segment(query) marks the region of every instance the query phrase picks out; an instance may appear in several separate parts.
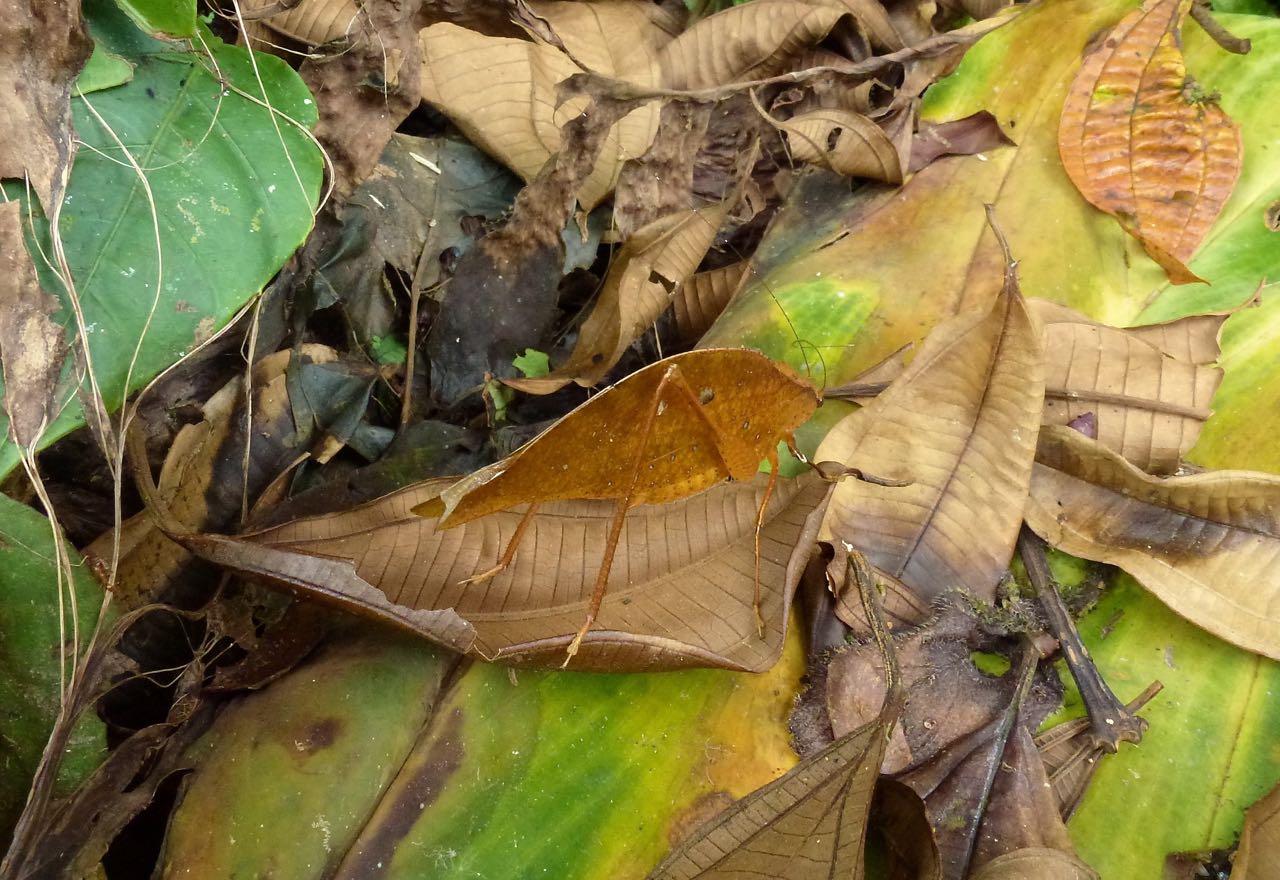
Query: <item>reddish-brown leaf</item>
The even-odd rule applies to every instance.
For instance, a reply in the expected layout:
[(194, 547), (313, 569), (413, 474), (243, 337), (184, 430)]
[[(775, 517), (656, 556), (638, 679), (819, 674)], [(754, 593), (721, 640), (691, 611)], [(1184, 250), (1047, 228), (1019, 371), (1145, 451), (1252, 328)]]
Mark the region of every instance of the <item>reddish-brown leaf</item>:
[(1142, 242), (1149, 255), (1165, 268), (1174, 284), (1201, 281), (1185, 266), (1229, 198), (1239, 173), (1241, 149), (1239, 130), (1212, 98), (1202, 93), (1186, 71), (1178, 32), (1193, 0), (1147, 0), (1142, 8), (1127, 15), (1085, 60), (1065, 100), (1059, 131), (1059, 149), (1064, 166), (1075, 185), (1091, 204), (1117, 217), (1123, 227)]

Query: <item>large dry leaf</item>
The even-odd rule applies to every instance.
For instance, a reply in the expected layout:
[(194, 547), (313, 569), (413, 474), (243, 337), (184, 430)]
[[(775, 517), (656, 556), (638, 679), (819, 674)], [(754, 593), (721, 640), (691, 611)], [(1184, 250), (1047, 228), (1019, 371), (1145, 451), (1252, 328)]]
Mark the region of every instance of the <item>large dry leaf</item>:
[(1025, 516), (1029, 525), (1055, 547), (1073, 555), (1113, 564), (1125, 569), (1177, 613), (1210, 632), (1241, 647), (1274, 658), (1280, 658), (1280, 492), (1280, 476), (1239, 471), (1224, 471), (1161, 479), (1144, 474), (1115, 453), (1067, 427), (1045, 427), (1041, 433)]
[(757, 0), (751, 3), (727, 9), (701, 20), (662, 48), (658, 56), (663, 85), (673, 89), (692, 90), (767, 77), (786, 69), (788, 62), (823, 39), (844, 13), (841, 9), (814, 5), (796, 0)]
[(889, 389), (868, 406), (847, 417), (830, 432), (816, 453), (817, 461), (832, 460), (887, 479), (910, 482), (899, 488), (849, 480), (836, 488), (819, 538), (841, 540), (861, 551), (876, 568), (927, 598), (961, 587), (989, 600), (1007, 566), (1019, 527), (1043, 400), (1043, 365), (1036, 331), (1010, 272), (1002, 292), (990, 307), (969, 312), (943, 323), (927, 337), (917, 357)]
[(816, 110), (796, 115), (785, 121), (770, 120), (786, 135), (792, 157), (800, 161), (813, 162), (845, 176), (867, 178), (896, 184), (902, 182), (903, 171), (897, 148), (883, 129), (865, 115), (837, 108)]
[[(1043, 301), (1032, 301), (1031, 310), (1043, 326), (1046, 373), (1045, 424), (1064, 425), (1089, 412), (1096, 417), (1097, 439), (1145, 471), (1166, 474), (1176, 471), (1184, 454), (1195, 444), (1224, 371), (1207, 365), (1217, 358), (1217, 334), (1226, 316), (1199, 316), (1162, 325), (1126, 330), (1105, 326), (1067, 308)], [(1187, 356), (1187, 360), (1168, 353), (1167, 348)]]
[(1211, 96), (1204, 94), (1187, 74), (1179, 37), (1180, 26), (1194, 0), (1147, 0), (1142, 8), (1127, 15), (1086, 59), (1066, 96), (1059, 129), (1059, 149), (1066, 172), (1087, 201), (1116, 217), (1124, 228), (1142, 242), (1149, 255), (1165, 268), (1174, 284), (1201, 281), (1185, 266), (1229, 198), (1240, 170), (1240, 132)]
[(861, 879), (865, 873), (864, 858), (868, 817), (886, 741), (887, 719), (873, 721), (836, 741), (831, 746), (799, 764), (781, 778), (736, 803), (665, 860), (649, 876), (649, 880), (750, 880), (769, 877), (778, 880), (826, 880), (833, 877)]
[(32, 448), (55, 413), (55, 394), (64, 354), (64, 329), (51, 316), (60, 309), (58, 300), (42, 288), (24, 242), (22, 205), (17, 200), (0, 205), (0, 359), (4, 380), (4, 409), (10, 420), (9, 434), (20, 447)]
[(1263, 880), (1272, 873), (1280, 862), (1280, 788), (1278, 786), (1248, 809), (1239, 845), (1233, 864), (1232, 877), (1236, 880)]
[(693, 274), (714, 240), (726, 213), (726, 205), (718, 204), (695, 210), (683, 211), (658, 220), (632, 233), (617, 255), (593, 309), (580, 328), (578, 342), (566, 363), (546, 377), (508, 380), (511, 386), (533, 393), (550, 393), (574, 381), (587, 388), (598, 384), (612, 370), (630, 345), (648, 330), (671, 305), (677, 288)]
[(789, 369), (750, 349), (703, 349), (664, 359), (637, 372), (583, 404), (512, 455), (457, 482), (440, 494), (445, 505), (441, 524), (447, 528), (523, 503), (576, 499), (627, 500), (628, 506), (662, 503), (702, 491), (727, 478), (746, 481), (755, 474), (762, 460), (776, 458), (777, 444), (811, 415), (820, 400), (814, 387)]
[[(557, 84), (582, 70), (567, 55), (552, 46), (523, 40), (489, 37), (443, 22), (424, 29), (419, 36), (423, 55), (423, 97), (455, 121), (469, 139), (527, 180), (532, 180), (561, 146), (560, 128), (583, 111), (589, 99), (580, 95), (558, 105)], [(659, 107), (651, 103), (636, 108), (619, 121), (608, 136), (592, 171), (577, 193), (586, 209), (594, 207), (612, 190), (624, 161), (641, 156), (648, 148), (658, 127)]]
[(567, 0), (530, 0), (528, 7), (549, 24), (555, 36), (571, 58), (585, 70), (632, 82), (651, 85), (658, 81), (656, 54), (675, 34), (675, 23), (667, 20), (659, 7), (643, 0), (614, 0), (610, 2), (572, 2)]
[(354, 37), (359, 34), (363, 26), (361, 7), (353, 0), (304, 0), (284, 9), (278, 0), (240, 0), (240, 8), (247, 25), (260, 24), (279, 34), (311, 46), (316, 46)]
[[(759, 565), (765, 637), (758, 635), (752, 597), (756, 572), (755, 527), (766, 480), (763, 476), (750, 483), (727, 483), (686, 499), (629, 511), (620, 537), (606, 595), (595, 627), (585, 638), (573, 668), (616, 670), (709, 665), (760, 672), (776, 661), (786, 629), (786, 612), (799, 572), (790, 570), (793, 549), (813, 541), (806, 518), (827, 492), (814, 478), (780, 482), (769, 504), (761, 531)], [(379, 587), (392, 602), (419, 609), (452, 608), (476, 628), (478, 653), (504, 662), (559, 666), (567, 643), (580, 625), (601, 562), (605, 538), (616, 505), (598, 500), (543, 504), (533, 517), (511, 566), (484, 583), (464, 585), (460, 581), (489, 567), (514, 534), (524, 511), (503, 511), (446, 531), (411, 510), (434, 499), (451, 480), (439, 480), (417, 485), (345, 512), (296, 520), (249, 536), (249, 540), (305, 553), (352, 560), (360, 577)]]
[(80, 69), (91, 54), (92, 44), (82, 25), (79, 3), (74, 0), (44, 0), (7, 7), (0, 29), (0, 43), (6, 47), (0, 66), (0, 104), (4, 121), (0, 129), (0, 178), (29, 178), (46, 212), (53, 214), (60, 203), (74, 149), (74, 135), (69, 101), (72, 88)]

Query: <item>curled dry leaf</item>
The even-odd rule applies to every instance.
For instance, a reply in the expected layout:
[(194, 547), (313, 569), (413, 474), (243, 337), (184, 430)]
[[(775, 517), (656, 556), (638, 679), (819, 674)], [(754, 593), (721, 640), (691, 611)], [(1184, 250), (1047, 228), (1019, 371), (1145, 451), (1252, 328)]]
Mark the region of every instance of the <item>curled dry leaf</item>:
[(1010, 271), (1002, 292), (988, 308), (969, 312), (942, 323), (927, 337), (917, 356), (893, 385), (868, 406), (847, 417), (829, 433), (816, 453), (816, 461), (831, 460), (910, 485), (894, 487), (849, 480), (835, 488), (819, 539), (845, 541), (862, 552), (875, 567), (928, 599), (952, 588), (964, 588), (989, 601), (1007, 566), (1019, 527), (1043, 399), (1043, 365), (1036, 331)]
[(654, 4), (635, 0), (601, 3), (567, 2), (563, 0), (530, 0), (527, 7), (548, 23), (555, 38), (573, 61), (583, 69), (632, 82), (653, 84), (658, 80), (656, 54), (672, 37), (678, 27)]
[(0, 93), (5, 123), (0, 128), (0, 178), (29, 178), (47, 214), (53, 215), (60, 204), (74, 149), (74, 135), (70, 105), (71, 90), (79, 72), (91, 54), (92, 44), (82, 24), (79, 4), (73, 0), (52, 0), (32, 5), (15, 6), (7, 12), (0, 27), (0, 43), (7, 48), (0, 66)]
[(729, 8), (703, 19), (664, 46), (658, 54), (662, 85), (670, 89), (694, 90), (768, 77), (786, 70), (791, 60), (822, 40), (845, 12), (840, 9), (815, 5), (797, 0), (757, 0), (751, 3)]
[(836, 109), (820, 109), (800, 114), (785, 121), (769, 120), (781, 131), (785, 133), (792, 157), (800, 161), (813, 162), (845, 176), (869, 178), (893, 184), (902, 183), (903, 173), (897, 149), (883, 129), (866, 116), (848, 110)]
[(4, 380), (4, 409), (9, 418), (9, 434), (20, 447), (33, 448), (47, 425), (56, 414), (56, 391), (65, 348), (63, 327), (51, 318), (60, 308), (60, 301), (40, 287), (36, 271), (24, 243), (22, 204), (16, 200), (0, 205), (0, 359)]
[(677, 289), (673, 307), (673, 315), (679, 337), (683, 340), (696, 340), (708, 329), (733, 297), (749, 267), (746, 261), (741, 261), (692, 275)]
[(1127, 15), (1085, 60), (1065, 99), (1058, 135), (1060, 156), (1072, 181), (1089, 203), (1116, 217), (1177, 284), (1202, 281), (1185, 266), (1223, 208), (1239, 175), (1241, 159), (1240, 132), (1211, 96), (1204, 93), (1187, 74), (1178, 31), (1194, 0), (1146, 0), (1141, 8)]
[(274, 32), (311, 46), (317, 46), (351, 38), (359, 34), (361, 26), (361, 7), (353, 0), (303, 0), (294, 4), (282, 3), (278, 0), (240, 0), (240, 9), (247, 25), (260, 24)]
[[(793, 548), (812, 543), (806, 518), (827, 492), (814, 478), (782, 482), (764, 512), (759, 559), (765, 639), (758, 635), (753, 608), (756, 521), (767, 480), (761, 476), (751, 482), (725, 484), (683, 500), (629, 511), (620, 535), (608, 586), (595, 629), (586, 636), (573, 667), (617, 671), (706, 665), (753, 671), (767, 670), (781, 651), (789, 602), (800, 572), (791, 570)], [(452, 608), (477, 629), (476, 652), (504, 662), (555, 667), (586, 611), (615, 505), (606, 501), (574, 501), (543, 504), (527, 526), (520, 548), (509, 566), (484, 583), (463, 585), (461, 581), (488, 567), (513, 537), (524, 513), (520, 510), (502, 511), (449, 530), (411, 511), (437, 497), (451, 479), (422, 483), (348, 511), (296, 520), (248, 536), (248, 540), (292, 551), (352, 560), (360, 577), (376, 585), (393, 602), (416, 608)]]
[(1232, 877), (1236, 880), (1263, 880), (1280, 862), (1280, 787), (1277, 787), (1250, 807), (1246, 814), (1238, 848), (1233, 864)]
[(598, 384), (613, 369), (629, 346), (649, 329), (671, 304), (677, 288), (693, 273), (712, 244), (726, 213), (726, 205), (718, 204), (695, 210), (681, 211), (658, 220), (633, 233), (617, 254), (594, 308), (580, 328), (578, 341), (568, 361), (549, 375), (537, 379), (506, 379), (508, 385), (533, 393), (550, 393), (574, 381), (586, 388)]
[(1169, 607), (1198, 626), (1238, 646), (1274, 658), (1280, 658), (1280, 585), (1276, 561), (1280, 554), (1280, 476), (1239, 471), (1221, 471), (1164, 479), (1148, 476), (1105, 447), (1066, 427), (1047, 427), (1042, 430), (1025, 515), (1029, 525), (1055, 547), (1072, 555), (1113, 564), (1125, 569)]
[[(561, 146), (560, 128), (583, 111), (590, 99), (580, 95), (559, 103), (556, 85), (581, 70), (565, 53), (549, 45), (514, 39), (489, 37), (443, 22), (425, 29), (419, 34), (423, 57), (423, 98), (448, 115), (471, 140), (527, 180), (532, 180)], [(617, 122), (606, 139), (595, 166), (577, 191), (580, 202), (589, 211), (612, 190), (624, 161), (641, 156), (650, 145), (658, 126), (659, 108), (651, 103), (637, 107)]]
[(1198, 316), (1165, 324), (1125, 330), (1100, 324), (1070, 309), (1043, 301), (1032, 301), (1031, 310), (1043, 326), (1046, 372), (1045, 425), (1065, 425), (1089, 412), (1095, 416), (1098, 441), (1116, 451), (1138, 467), (1149, 472), (1167, 474), (1176, 471), (1184, 454), (1195, 444), (1224, 371), (1210, 365), (1218, 355), (1218, 333), (1227, 316)]
[(972, 875), (972, 880), (1098, 880), (1099, 875), (1073, 855), (1058, 849), (1042, 847), (1030, 847), (1009, 852), (985, 864)]

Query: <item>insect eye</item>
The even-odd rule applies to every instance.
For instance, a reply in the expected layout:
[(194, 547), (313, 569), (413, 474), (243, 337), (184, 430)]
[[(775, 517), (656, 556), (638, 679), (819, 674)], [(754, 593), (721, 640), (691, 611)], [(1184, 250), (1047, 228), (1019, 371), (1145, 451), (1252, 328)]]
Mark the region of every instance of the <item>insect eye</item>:
[(707, 405), (715, 399), (715, 394), (714, 390), (708, 387), (701, 390), (699, 397), (700, 403), (703, 405)]

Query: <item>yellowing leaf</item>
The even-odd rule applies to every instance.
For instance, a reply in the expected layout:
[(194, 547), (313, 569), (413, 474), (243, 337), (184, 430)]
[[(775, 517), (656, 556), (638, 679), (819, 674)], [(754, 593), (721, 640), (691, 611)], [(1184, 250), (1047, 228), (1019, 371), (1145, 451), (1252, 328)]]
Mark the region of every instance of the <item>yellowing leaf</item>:
[(1007, 567), (1019, 526), (1043, 399), (1043, 363), (1034, 326), (1011, 275), (993, 305), (947, 320), (928, 336), (917, 356), (893, 385), (868, 406), (847, 417), (832, 430), (817, 451), (817, 461), (833, 460), (886, 479), (910, 481), (899, 488), (848, 479), (835, 489), (819, 538), (851, 543), (879, 570), (903, 583), (927, 599), (959, 586), (989, 598)]
[(1222, 471), (1161, 479), (1144, 474), (1115, 453), (1069, 428), (1045, 427), (1041, 434), (1026, 512), (1027, 523), (1053, 546), (1073, 555), (1113, 564), (1125, 569), (1179, 615), (1239, 647), (1280, 659), (1280, 504), (1280, 476), (1238, 471)]
[(1059, 150), (1067, 173), (1085, 198), (1098, 208), (1117, 217), (1123, 227), (1142, 242), (1149, 255), (1165, 268), (1174, 284), (1200, 281), (1185, 265), (1227, 202), (1240, 172), (1240, 131), (1215, 102), (1188, 77), (1179, 39), (1179, 28), (1194, 0), (1147, 0), (1142, 8), (1127, 15), (1086, 58), (1067, 95), (1059, 129)]

